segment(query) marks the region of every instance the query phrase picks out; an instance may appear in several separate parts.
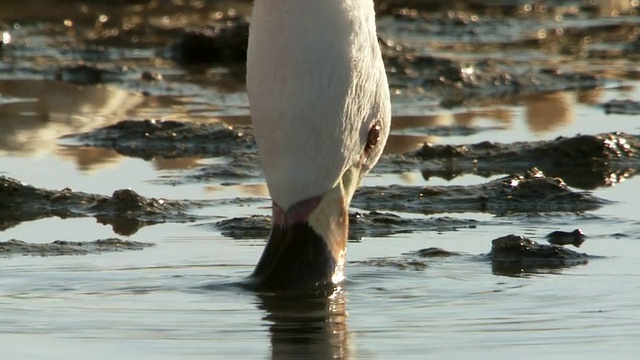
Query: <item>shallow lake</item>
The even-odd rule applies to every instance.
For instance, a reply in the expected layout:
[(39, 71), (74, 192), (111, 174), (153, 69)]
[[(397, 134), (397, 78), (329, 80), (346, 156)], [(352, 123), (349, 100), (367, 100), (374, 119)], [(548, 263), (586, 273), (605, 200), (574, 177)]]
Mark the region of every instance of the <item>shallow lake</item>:
[[(187, 67), (156, 54), (171, 41), (145, 38), (141, 46), (101, 37), (116, 20), (156, 24), (166, 18), (166, 27), (180, 27), (179, 21), (169, 15), (181, 14), (192, 22), (197, 13), (235, 8), (246, 14), (251, 3), (230, 1), (217, 4), (166, 5), (163, 1), (110, 5), (100, 2), (33, 2), (45, 6), (53, 4), (51, 12), (8, 12), (18, 1), (0, 5), (0, 25), (4, 25), (6, 43), (0, 55), (0, 174), (40, 188), (73, 190), (108, 195), (117, 189), (130, 188), (147, 197), (202, 200), (253, 199), (249, 201), (220, 201), (194, 211), (202, 220), (188, 223), (166, 223), (143, 227), (127, 237), (91, 217), (69, 218), (52, 217), (24, 222), (0, 232), (0, 241), (18, 239), (33, 243), (49, 243), (55, 240), (88, 241), (116, 236), (156, 245), (142, 250), (71, 256), (8, 256), (0, 258), (0, 354), (3, 359), (76, 359), (275, 358), (528, 358), (599, 359), (605, 356), (633, 359), (640, 350), (640, 178), (633, 172), (605, 187), (583, 190), (612, 202), (592, 212), (535, 212), (499, 215), (477, 212), (426, 214), (393, 212), (405, 218), (444, 217), (472, 222), (474, 226), (430, 231), (406, 231), (383, 237), (366, 237), (349, 243), (347, 279), (340, 290), (328, 299), (279, 298), (252, 293), (235, 285), (252, 272), (266, 239), (231, 239), (211, 224), (223, 218), (271, 214), (268, 194), (263, 178), (184, 181), (184, 175), (224, 158), (143, 159), (123, 156), (110, 149), (68, 146), (58, 137), (94, 129), (125, 119), (162, 118), (198, 122), (248, 123), (249, 111), (240, 69), (226, 65)], [(517, 5), (515, 14), (485, 12), (479, 19), (500, 19), (478, 23), (476, 29), (487, 37), (469, 39), (436, 32), (427, 19), (380, 15), (380, 34), (444, 57), (472, 59), (498, 57), (588, 71), (604, 79), (596, 87), (485, 98), (452, 106), (441, 106), (436, 95), (398, 89), (393, 97), (395, 121), (388, 152), (401, 153), (418, 148), (422, 143), (453, 144), (550, 140), (560, 136), (613, 132), (640, 133), (640, 115), (605, 114), (602, 104), (614, 99), (640, 99), (638, 56), (591, 57), (540, 47), (510, 50), (508, 46), (552, 28), (577, 28), (587, 32), (618, 24), (640, 29), (636, 2), (594, 1), (592, 10), (582, 8), (581, 2), (550, 1), (545, 15), (522, 17), (528, 5)], [(491, 240), (509, 234), (522, 235), (542, 243), (549, 232), (581, 228), (588, 238), (578, 250), (597, 257), (582, 265), (504, 275), (478, 256), (491, 250)], [(128, 78), (94, 84), (75, 84), (56, 77), (56, 68), (81, 62), (162, 73), (162, 82), (151, 84)], [(364, 186), (401, 184), (419, 186), (481, 184), (493, 179), (467, 173), (452, 179), (428, 178), (417, 170), (393, 174), (372, 172), (363, 182)], [(407, 253), (432, 246), (464, 255), (425, 259), (426, 267), (412, 265)], [(110, 51), (107, 57), (88, 62), (83, 44), (101, 41), (98, 45)], [(583, 51), (604, 51), (619, 46), (611, 37), (597, 42)], [(478, 52), (450, 45), (474, 40), (492, 44)], [(450, 11), (461, 18), (474, 9), (456, 9), (454, 1)]]

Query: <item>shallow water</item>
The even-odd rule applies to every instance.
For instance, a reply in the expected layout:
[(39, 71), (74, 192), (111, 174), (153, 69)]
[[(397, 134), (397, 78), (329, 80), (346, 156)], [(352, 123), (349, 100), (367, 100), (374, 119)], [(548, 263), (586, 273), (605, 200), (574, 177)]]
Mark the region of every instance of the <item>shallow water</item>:
[[(52, 66), (74, 62), (55, 53), (58, 45), (68, 44), (75, 35), (59, 28), (65, 13), (49, 17), (23, 13), (4, 18), (19, 49), (6, 48), (0, 70), (0, 160), (0, 173), (38, 187), (73, 190), (109, 195), (116, 189), (131, 188), (148, 197), (201, 200), (258, 197), (258, 202), (220, 203), (193, 211), (205, 220), (184, 224), (167, 223), (144, 227), (126, 238), (157, 245), (143, 250), (78, 256), (11, 256), (0, 259), (0, 353), (3, 359), (28, 359), (46, 356), (50, 359), (109, 358), (287, 358), (295, 355), (313, 358), (536, 358), (598, 359), (608, 354), (630, 359), (640, 351), (640, 236), (640, 179), (636, 176), (591, 192), (614, 203), (586, 213), (536, 213), (496, 216), (480, 213), (422, 215), (397, 213), (404, 217), (443, 216), (477, 220), (477, 226), (449, 231), (401, 233), (382, 238), (369, 237), (349, 243), (348, 278), (340, 291), (327, 300), (287, 299), (256, 295), (237, 286), (251, 271), (261, 253), (264, 239), (234, 240), (224, 236), (209, 224), (222, 218), (270, 213), (268, 195), (262, 179), (183, 181), (182, 177), (200, 166), (221, 160), (192, 158), (147, 160), (125, 157), (106, 149), (62, 146), (59, 137), (100, 127), (127, 118), (141, 119), (155, 117), (193, 121), (215, 121), (219, 116), (232, 123), (247, 123), (248, 107), (242, 84), (234, 80), (234, 70), (216, 66), (193, 70), (159, 58), (152, 59), (134, 54), (151, 54), (148, 42), (138, 50), (119, 46), (118, 64), (163, 73), (164, 82), (152, 84), (127, 80), (93, 85), (75, 85), (49, 78)], [(592, 72), (613, 73), (596, 89), (483, 99), (471, 104), (446, 109), (414, 92), (399, 91), (394, 97), (394, 128), (388, 151), (399, 154), (419, 147), (424, 142), (466, 144), (488, 140), (507, 143), (613, 131), (640, 134), (640, 117), (631, 115), (605, 115), (601, 105), (611, 99), (640, 99), (639, 67), (630, 59), (581, 59), (574, 61)], [(513, 232), (541, 242), (550, 231), (582, 229), (588, 237), (579, 251), (598, 256), (585, 265), (505, 276), (492, 270), (492, 264), (475, 256), (490, 251), (491, 240)], [(55, 240), (86, 241), (114, 236), (113, 230), (91, 218), (47, 218), (19, 224), (0, 233), (0, 242), (14, 238), (38, 244)], [(448, 180), (436, 178), (425, 180), (419, 170), (400, 174), (370, 174), (362, 185), (472, 185), (488, 181), (473, 174)], [(381, 19), (383, 35), (418, 43), (447, 55), (451, 50), (444, 45), (457, 39), (427, 34), (391, 17)], [(362, 261), (383, 258), (409, 264), (407, 252), (435, 246), (464, 255), (425, 259), (427, 268), (378, 266)], [(596, 2), (604, 14), (571, 20), (570, 25), (623, 21), (640, 25), (637, 15), (624, 15), (625, 2)], [(484, 41), (504, 41), (548, 23), (542, 18), (532, 22), (512, 23), (514, 32), (503, 29)], [(570, 56), (537, 50), (509, 56), (557, 61), (572, 65)], [(98, 3), (82, 14), (139, 11), (128, 7), (111, 7)], [(455, 129), (469, 125), (478, 131), (467, 135)], [(93, 22), (69, 9), (76, 22)], [(622, 15), (612, 16), (607, 9), (617, 4)], [(152, 17), (172, 9), (161, 7), (148, 16)], [(455, 56), (479, 56), (462, 52)]]

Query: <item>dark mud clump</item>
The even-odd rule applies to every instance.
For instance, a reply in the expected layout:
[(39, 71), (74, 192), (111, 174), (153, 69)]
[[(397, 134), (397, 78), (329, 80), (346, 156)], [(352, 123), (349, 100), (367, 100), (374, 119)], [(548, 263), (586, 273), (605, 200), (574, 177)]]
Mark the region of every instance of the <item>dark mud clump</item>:
[(456, 256), (460, 255), (459, 253), (453, 252), (448, 251), (441, 248), (433, 247), (429, 247), (431, 248), (426, 248), (404, 254), (405, 255), (410, 255), (425, 258), (445, 257)]
[(640, 115), (640, 102), (628, 99), (624, 100), (612, 100), (602, 104), (606, 114), (615, 114), (636, 115)]
[(10, 256), (15, 255), (48, 256), (75, 255), (100, 254), (100, 253), (109, 252), (133, 250), (141, 250), (148, 247), (154, 246), (154, 244), (125, 240), (115, 238), (108, 238), (92, 241), (80, 242), (76, 242), (57, 240), (50, 243), (29, 243), (19, 240), (14, 239), (2, 242), (0, 242), (0, 255)]
[(163, 199), (147, 198), (127, 189), (115, 191), (112, 196), (107, 196), (73, 191), (68, 188), (60, 190), (50, 190), (33, 187), (7, 177), (0, 176), (0, 230), (4, 230), (23, 222), (49, 217), (57, 217), (64, 218), (93, 216), (101, 223), (111, 225), (116, 233), (122, 235), (131, 235), (143, 226), (166, 222), (184, 222), (195, 221), (198, 217), (185, 212), (190, 208), (200, 206), (205, 202), (183, 201), (172, 201)]
[(479, 60), (461, 60), (420, 54), (408, 46), (391, 41), (381, 43), (383, 52), (390, 76), (390, 85), (395, 88), (417, 89), (439, 99), (443, 107), (452, 107), (477, 102), (482, 99), (509, 97), (516, 95), (528, 95), (559, 91), (592, 89), (604, 84), (604, 81), (590, 74), (565, 71), (553, 68), (520, 69), (522, 64), (510, 63), (493, 59)]
[[(562, 137), (549, 141), (519, 142), (508, 144), (485, 142), (468, 145), (435, 145), (427, 143), (419, 150), (400, 155), (385, 155), (374, 170), (379, 173), (400, 172), (419, 168), (426, 179), (435, 176), (450, 179), (462, 174), (471, 173), (487, 177), (499, 174), (521, 174), (533, 167), (537, 167), (550, 176), (562, 178), (570, 186), (585, 189), (611, 185), (640, 171), (640, 141), (638, 136), (621, 133), (608, 133), (597, 135), (579, 135), (572, 137)], [(247, 126), (231, 126), (221, 123), (203, 124), (166, 120), (126, 120), (88, 133), (68, 135), (63, 138), (79, 143), (65, 146), (88, 146), (112, 149), (123, 155), (146, 159), (161, 158), (198, 157), (203, 158), (224, 157), (226, 161), (201, 167), (194, 172), (185, 176), (185, 180), (198, 181), (207, 181), (211, 179), (233, 179), (257, 177), (262, 175), (252, 128)]]
[(451, 178), (464, 173), (472, 173), (487, 177), (495, 174), (520, 173), (533, 167), (541, 169), (549, 176), (562, 178), (569, 185), (584, 189), (592, 189), (597, 187), (611, 185), (640, 171), (640, 140), (638, 136), (621, 133), (606, 133), (597, 135), (578, 135), (574, 137), (559, 137), (550, 141), (518, 142), (507, 144), (484, 142), (468, 145), (440, 145), (426, 144), (415, 152), (396, 157), (395, 161), (407, 167), (413, 159), (421, 160), (413, 166), (421, 166), (424, 177), (437, 176)]
[(204, 157), (230, 156), (235, 152), (256, 152), (255, 141), (250, 129), (242, 127), (232, 127), (222, 123), (200, 124), (167, 120), (125, 120), (112, 125), (95, 130), (87, 133), (68, 135), (63, 138), (79, 142), (84, 146), (100, 147), (112, 149), (123, 155), (148, 159), (157, 158)]
[(271, 218), (268, 216), (253, 215), (249, 217), (236, 217), (228, 219), (219, 220), (215, 225), (215, 227), (220, 230), (222, 235), (235, 239), (266, 239), (269, 235), (271, 227)]
[(375, 258), (359, 261), (350, 261), (349, 264), (370, 266), (374, 267), (385, 268), (393, 268), (399, 270), (406, 270), (421, 271), (425, 270), (429, 265), (425, 262), (420, 260), (414, 259), (404, 259), (382, 258)]
[[(124, 120), (113, 125), (101, 128), (87, 133), (67, 135), (63, 139), (72, 140), (78, 144), (68, 144), (64, 146), (84, 146), (99, 147), (113, 150), (126, 156), (143, 158), (147, 160), (155, 158), (170, 158), (193, 157), (203, 158), (224, 157), (226, 161), (200, 167), (196, 171), (186, 175), (184, 179), (192, 181), (201, 181), (258, 177), (262, 175), (252, 128), (247, 126), (232, 126), (222, 123), (210, 123), (204, 124), (167, 120)], [(172, 179), (173, 184), (177, 181)]]
[(249, 24), (246, 19), (238, 17), (233, 17), (206, 27), (188, 29), (178, 37), (174, 44), (170, 48), (171, 58), (182, 64), (217, 63), (236, 63), (246, 61), (246, 50), (248, 43), (248, 32)]
[[(475, 228), (477, 224), (476, 220), (457, 219), (448, 217), (428, 219), (408, 219), (393, 214), (376, 212), (362, 213), (349, 213), (349, 231), (348, 240), (353, 241), (359, 241), (366, 237), (381, 237), (421, 231), (435, 231), (439, 232), (450, 231), (465, 228)], [(249, 217), (238, 217), (222, 220), (215, 223), (215, 228), (221, 231), (222, 235), (236, 239), (266, 239), (270, 231), (271, 221), (269, 216), (254, 215)]]
[(610, 3), (579, 1), (512, 2), (389, 0), (376, 2), (385, 57), (392, 87), (417, 91), (439, 101), (445, 106), (482, 102), (487, 99), (560, 91), (593, 89), (606, 83), (605, 78), (617, 77), (628, 80), (629, 76), (622, 72), (618, 76), (592, 68), (578, 70), (573, 64), (588, 59), (620, 59), (624, 62), (638, 55), (638, 39), (637, 24), (634, 18), (639, 9), (626, 3)]
[(444, 212), (484, 212), (500, 215), (512, 213), (547, 212), (580, 212), (596, 209), (609, 202), (584, 192), (571, 191), (561, 179), (548, 177), (539, 172), (533, 172), (525, 176), (513, 175), (494, 180), (484, 184), (465, 186), (429, 186), (425, 187), (392, 185), (388, 187), (377, 186), (360, 188), (354, 197), (353, 205), (365, 209), (411, 212), (428, 214)]
[(55, 80), (67, 82), (80, 85), (93, 85), (103, 83), (113, 82), (122, 80), (123, 76), (123, 73), (105, 69), (96, 66), (92, 66), (84, 64), (68, 66), (62, 66), (57, 69), (55, 73)]
[(540, 244), (534, 241), (524, 237), (511, 234), (503, 237), (498, 238), (492, 241), (492, 247), (490, 252), (482, 257), (491, 261), (494, 273), (504, 275), (516, 275), (522, 273), (535, 273), (540, 271), (558, 269), (579, 265), (587, 263), (590, 256), (586, 254), (573, 251), (560, 246)]
[(571, 232), (559, 231), (554, 231), (546, 235), (546, 239), (550, 244), (562, 246), (567, 245), (572, 245), (576, 247), (580, 247), (583, 242), (587, 239), (583, 232), (579, 229), (575, 229), (575, 230)]
[(428, 268), (428, 263), (423, 259), (428, 258), (443, 258), (460, 255), (459, 253), (451, 252), (440, 248), (432, 247), (403, 254), (403, 257), (399, 258), (376, 258), (359, 261), (354, 261), (349, 263), (382, 268), (393, 268), (399, 270), (405, 270), (422, 271)]
[[(525, 273), (537, 273), (551, 271), (586, 264), (592, 256), (567, 249), (561, 246), (541, 244), (521, 236), (508, 235), (492, 241), (492, 247), (490, 253), (467, 258), (474, 259), (487, 260), (491, 262), (493, 272), (497, 275), (516, 276)], [(425, 270), (429, 265), (424, 259), (442, 259), (457, 256), (463, 256), (463, 254), (449, 251), (439, 248), (432, 247), (406, 253), (400, 258), (391, 257), (369, 259), (362, 261), (355, 261), (349, 263), (380, 267), (389, 267), (401, 270)]]
[(211, 164), (201, 167), (194, 172), (186, 175), (184, 180), (195, 181), (219, 181), (224, 179), (231, 180), (254, 178), (258, 178), (263, 176), (262, 169), (259, 161), (257, 152), (249, 151), (244, 152), (235, 152), (229, 157), (227, 157), (228, 161), (220, 163)]
[(450, 217), (430, 218), (404, 218), (394, 214), (374, 211), (367, 213), (350, 213), (349, 220), (349, 240), (360, 240), (367, 237), (382, 237), (405, 233), (429, 231), (444, 232), (467, 228), (475, 228), (478, 223), (476, 220), (468, 219), (459, 219)]

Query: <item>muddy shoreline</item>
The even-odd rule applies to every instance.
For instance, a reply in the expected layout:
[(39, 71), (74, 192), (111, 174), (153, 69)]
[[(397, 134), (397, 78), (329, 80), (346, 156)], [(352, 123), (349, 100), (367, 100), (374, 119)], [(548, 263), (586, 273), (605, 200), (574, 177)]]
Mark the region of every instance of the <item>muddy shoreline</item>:
[[(479, 226), (476, 221), (450, 218), (406, 219), (394, 214), (380, 211), (414, 212), (428, 214), (467, 212), (483, 212), (503, 216), (518, 213), (586, 212), (610, 203), (585, 191), (572, 190), (561, 178), (547, 176), (537, 168), (527, 169), (531, 165), (566, 167), (568, 158), (579, 158), (571, 165), (605, 171), (613, 166), (626, 167), (627, 175), (637, 172), (639, 143), (636, 136), (615, 133), (596, 136), (579, 136), (544, 142), (501, 144), (486, 143), (460, 146), (434, 146), (426, 143), (420, 150), (404, 154), (385, 155), (380, 171), (393, 171), (394, 167), (405, 169), (410, 162), (415, 166), (428, 166), (438, 162), (451, 165), (452, 160), (473, 163), (472, 172), (481, 167), (493, 173), (504, 173), (506, 168), (523, 174), (513, 174), (478, 185), (411, 187), (407, 186), (363, 187), (357, 191), (352, 206), (367, 212), (350, 214), (350, 241), (372, 236), (378, 237), (417, 231), (452, 231)], [(116, 190), (111, 197), (72, 191), (71, 189), (53, 190), (35, 188), (2, 175), (0, 182), (0, 215), (3, 230), (26, 221), (49, 217), (93, 217), (103, 224), (110, 224), (117, 234), (130, 235), (145, 226), (167, 222), (190, 222), (212, 220), (191, 214), (189, 210), (209, 205), (205, 202), (147, 198), (130, 189)], [(243, 160), (247, 166), (239, 177), (247, 178), (260, 171), (250, 127), (235, 127), (217, 123), (208, 125), (172, 121), (126, 121), (85, 133), (66, 135), (64, 139), (67, 147), (95, 147), (112, 149), (124, 155), (148, 159), (186, 156), (226, 158), (230, 167)], [(503, 274), (537, 271), (546, 268), (559, 268), (586, 263), (586, 255), (554, 245), (543, 245), (514, 236), (498, 241), (484, 258), (490, 260), (496, 273)], [(12, 240), (2, 244), (3, 254), (58, 255), (99, 253), (104, 251), (142, 249), (142, 245), (124, 246), (120, 243), (111, 248), (80, 243), (54, 242), (47, 244), (29, 244), (22, 241)], [(222, 235), (237, 239), (267, 237), (271, 220), (263, 215), (218, 220), (213, 225)], [(372, 260), (368, 265), (418, 269), (428, 265), (417, 260)], [(197, 177), (187, 175), (191, 181), (207, 181)], [(197, 168), (192, 172), (201, 173), (205, 171)], [(232, 173), (229, 167), (221, 172)], [(612, 185), (602, 182), (595, 186)], [(612, 178), (603, 173), (601, 177)]]
[[(248, 107), (244, 98), (244, 68), (251, 1), (188, 2), (126, 1), (69, 1), (46, 13), (32, 11), (47, 2), (37, 0), (28, 8), (13, 0), (0, 4), (0, 114), (6, 114), (4, 135), (0, 135), (0, 151), (18, 155), (34, 150), (39, 139), (23, 141), (38, 129), (64, 124), (52, 140), (55, 148), (76, 151), (109, 150), (126, 157), (145, 159), (215, 159), (214, 164), (196, 164), (166, 185), (199, 183), (241, 183), (263, 179), (251, 127), (247, 121)], [(610, 71), (607, 64), (640, 61), (640, 23), (637, 5), (612, 8), (592, 2), (550, 2), (543, 4), (512, 2), (380, 0), (375, 2), (380, 31), (379, 38), (396, 108), (401, 112), (419, 103), (426, 112), (468, 108), (494, 103), (515, 103), (529, 96), (549, 97), (570, 91), (588, 98), (590, 91), (629, 86), (626, 82), (640, 79), (636, 66)], [(437, 143), (421, 140), (416, 148), (388, 151), (372, 173), (380, 175), (419, 172), (425, 181), (437, 177), (447, 180), (472, 173), (488, 179), (480, 184), (464, 186), (370, 186), (359, 189), (352, 204), (350, 240), (421, 231), (451, 231), (482, 226), (478, 221), (452, 218), (442, 214), (485, 213), (503, 217), (531, 214), (585, 213), (612, 204), (591, 192), (633, 178), (640, 170), (640, 136), (614, 129), (596, 134), (577, 134), (552, 139), (501, 143), (485, 141), (447, 146), (446, 138), (502, 129), (500, 125), (482, 128), (463, 120), (456, 125), (405, 125), (398, 115), (391, 136), (437, 135), (446, 139)], [(119, 189), (109, 196), (58, 189), (35, 188), (9, 176), (0, 176), (0, 231), (37, 219), (91, 217), (112, 227), (115, 234), (129, 237), (143, 227), (161, 223), (200, 223), (233, 239), (264, 238), (269, 230), (269, 218), (259, 215), (221, 219), (197, 215), (195, 210), (216, 205), (215, 201), (172, 200), (144, 197), (144, 189)], [(34, 247), (13, 238), (0, 247), (7, 254), (57, 254), (106, 252), (90, 238), (84, 243), (52, 242)], [(638, 100), (597, 98), (584, 100), (602, 112), (602, 122), (609, 114), (638, 115)], [(538, 247), (520, 238), (509, 238), (511, 242), (555, 260), (568, 254), (549, 245)], [(567, 120), (555, 113), (566, 104), (556, 99), (557, 108), (538, 113), (533, 108), (531, 117), (545, 124)], [(48, 103), (45, 111), (33, 105), (34, 99)], [(424, 218), (402, 217), (410, 213), (432, 215)], [(85, 120), (62, 116), (77, 111)], [(470, 109), (468, 116), (488, 116)], [(176, 112), (184, 118), (168, 120)], [(503, 114), (495, 113), (496, 119), (503, 120)]]

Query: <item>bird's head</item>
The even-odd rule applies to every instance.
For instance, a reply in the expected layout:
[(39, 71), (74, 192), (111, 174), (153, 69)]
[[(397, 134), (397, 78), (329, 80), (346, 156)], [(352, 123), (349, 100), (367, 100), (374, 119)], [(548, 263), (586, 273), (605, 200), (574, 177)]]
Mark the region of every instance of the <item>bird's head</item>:
[[(252, 277), (260, 286), (272, 290), (304, 289), (325, 284), (337, 284), (343, 279), (348, 227), (348, 207), (361, 179), (377, 162), (381, 155), (389, 133), (391, 115), (388, 84), (377, 41), (372, 2), (325, 0), (304, 3), (275, 1), (268, 4), (264, 1), (255, 3), (249, 41), (247, 83), (253, 123), (260, 158), (273, 203), (272, 228), (268, 243)], [(289, 13), (296, 16), (278, 16)]]

